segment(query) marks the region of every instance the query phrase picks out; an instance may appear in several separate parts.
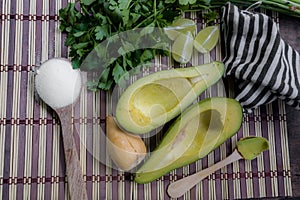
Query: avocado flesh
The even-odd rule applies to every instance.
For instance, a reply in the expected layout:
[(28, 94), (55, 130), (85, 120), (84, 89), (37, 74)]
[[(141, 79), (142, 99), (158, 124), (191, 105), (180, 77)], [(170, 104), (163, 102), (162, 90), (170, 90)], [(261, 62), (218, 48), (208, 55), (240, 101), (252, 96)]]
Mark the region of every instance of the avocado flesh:
[(221, 78), (224, 72), (224, 64), (216, 61), (211, 63), (193, 67), (183, 68), (161, 71), (139, 79), (127, 88), (121, 96), (118, 102), (116, 110), (116, 118), (120, 126), (129, 132), (137, 134), (144, 134), (166, 123), (178, 115), (196, 99), (202, 92), (215, 83)]
[(192, 163), (205, 156), (216, 148), (237, 132), (241, 125), (242, 121), (242, 109), (240, 105), (236, 100), (228, 98), (215, 97), (206, 99), (192, 106), (182, 113), (171, 126), (160, 143), (148, 159), (136, 173), (135, 180), (138, 183), (148, 183), (164, 175), (172, 170), (186, 165)]
[(239, 140), (237, 143), (237, 148), (239, 152), (243, 157), (243, 158), (247, 160), (251, 160), (255, 158), (262, 152), (268, 149), (269, 149), (269, 142), (265, 138), (261, 137), (248, 136)]

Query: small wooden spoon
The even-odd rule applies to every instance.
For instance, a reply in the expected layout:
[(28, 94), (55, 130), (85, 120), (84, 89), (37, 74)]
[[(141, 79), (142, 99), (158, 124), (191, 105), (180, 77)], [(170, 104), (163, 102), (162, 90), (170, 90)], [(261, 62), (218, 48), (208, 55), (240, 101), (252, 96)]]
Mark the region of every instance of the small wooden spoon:
[(210, 167), (203, 170), (194, 174), (181, 179), (172, 183), (168, 187), (167, 192), (171, 198), (177, 198), (183, 195), (189, 190), (205, 178), (217, 170), (218, 170), (227, 165), (239, 160), (243, 158), (248, 160), (252, 160), (258, 155), (265, 150), (269, 148), (269, 145), (267, 140), (263, 138), (259, 137), (246, 137), (237, 142), (237, 147), (232, 154), (227, 157), (223, 160), (215, 164)]
[(35, 84), (36, 90), (42, 100), (56, 111), (60, 119), (62, 129), (63, 143), (65, 156), (66, 170), (67, 177), (70, 196), (72, 200), (88, 200), (87, 195), (86, 186), (84, 181), (82, 172), (74, 139), (74, 134), (77, 130), (72, 128), (72, 113), (74, 104), (78, 101), (81, 89), (81, 83), (80, 72), (72, 69), (72, 65), (68, 60), (61, 58), (54, 58), (44, 62), (37, 71), (35, 78)]

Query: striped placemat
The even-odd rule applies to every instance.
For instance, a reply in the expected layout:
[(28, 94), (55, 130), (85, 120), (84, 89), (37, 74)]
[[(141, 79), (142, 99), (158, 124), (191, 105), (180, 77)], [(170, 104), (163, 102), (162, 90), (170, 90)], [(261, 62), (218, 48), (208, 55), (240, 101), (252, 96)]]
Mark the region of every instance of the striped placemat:
[[(67, 0), (21, 0), (1, 0), (0, 5), (1, 10), (0, 37), (0, 49), (1, 53), (0, 62), (0, 199), (69, 199), (65, 171), (65, 166), (59, 120), (54, 112), (41, 101), (37, 97), (34, 90), (34, 70), (41, 62), (53, 57), (67, 57), (68, 49), (63, 45), (65, 37), (59, 32), (58, 10), (67, 4)], [(111, 103), (112, 96), (104, 92), (93, 93), (84, 89), (78, 105), (75, 109), (73, 124), (80, 134), (75, 136), (88, 193), (89, 199), (169, 199), (166, 193), (166, 188), (170, 182), (193, 173), (207, 167), (224, 158), (231, 153), (238, 139), (248, 135), (256, 135), (266, 137), (270, 142), (270, 149), (253, 161), (240, 161), (226, 167), (209, 176), (185, 195), (182, 199), (233, 199), (288, 196), (292, 195), (286, 124), (286, 114), (284, 104), (280, 101), (261, 107), (251, 114), (244, 114), (243, 125), (237, 134), (206, 157), (188, 166), (173, 171), (158, 180), (148, 184), (140, 185), (133, 182), (133, 174), (124, 173), (111, 168), (111, 161), (105, 154), (105, 147), (101, 134), (101, 130), (105, 130), (105, 116), (113, 110)], [(221, 59), (221, 50), (219, 46), (209, 54), (201, 55), (194, 53), (191, 63), (195, 65)], [(211, 96), (221, 96), (225, 95), (222, 81), (201, 94), (200, 99)], [(158, 57), (155, 61), (155, 67), (148, 71), (144, 71), (144, 75), (173, 64), (170, 59)], [(206, 25), (196, 12), (187, 16), (198, 21), (199, 29)], [(145, 139), (147, 146), (161, 140), (159, 134), (150, 139)], [(278, 20), (276, 14), (273, 19)]]

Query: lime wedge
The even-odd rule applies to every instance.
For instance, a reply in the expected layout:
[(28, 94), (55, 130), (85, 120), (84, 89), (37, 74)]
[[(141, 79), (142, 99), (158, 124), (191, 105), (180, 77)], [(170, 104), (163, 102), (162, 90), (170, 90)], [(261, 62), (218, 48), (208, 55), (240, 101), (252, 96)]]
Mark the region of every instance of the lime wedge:
[(188, 63), (191, 58), (193, 50), (193, 41), (194, 39), (192, 33), (188, 31), (189, 32), (184, 33), (180, 33), (178, 37), (175, 40), (172, 46), (172, 56), (174, 60), (180, 63)]
[(189, 31), (189, 32), (194, 33), (196, 29), (196, 25), (194, 21), (189, 19), (181, 18), (180, 18), (176, 20), (169, 26), (164, 28), (164, 30), (166, 34), (171, 40), (175, 40), (179, 35), (181, 33), (185, 33)]
[(199, 32), (196, 36), (194, 41), (194, 45), (195, 49), (201, 53), (207, 53), (213, 49), (216, 45), (218, 41), (220, 32), (218, 24), (214, 26), (210, 26), (206, 27)]

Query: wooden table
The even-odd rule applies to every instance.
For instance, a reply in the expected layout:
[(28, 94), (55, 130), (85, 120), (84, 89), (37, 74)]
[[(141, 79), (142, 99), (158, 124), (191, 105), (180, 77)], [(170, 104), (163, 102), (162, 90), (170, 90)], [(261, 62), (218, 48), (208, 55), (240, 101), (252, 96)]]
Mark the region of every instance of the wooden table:
[[(289, 140), (290, 160), (292, 180), (293, 194), (294, 197), (300, 197), (300, 112), (289, 106), (286, 106), (287, 116), (287, 127), (289, 136)], [(299, 52), (300, 52), (300, 19), (290, 17), (286, 16), (280, 16), (280, 22), (279, 20), (280, 27), (280, 31), (282, 38)]]

